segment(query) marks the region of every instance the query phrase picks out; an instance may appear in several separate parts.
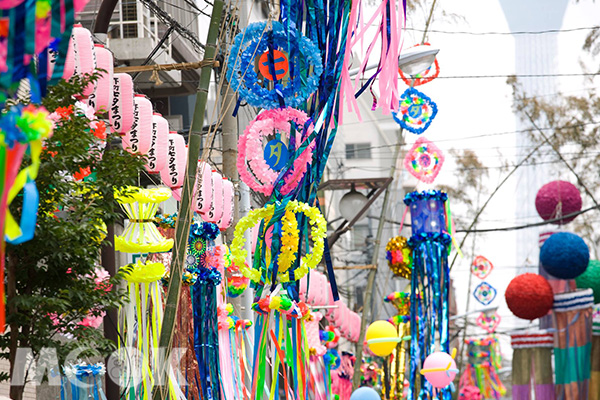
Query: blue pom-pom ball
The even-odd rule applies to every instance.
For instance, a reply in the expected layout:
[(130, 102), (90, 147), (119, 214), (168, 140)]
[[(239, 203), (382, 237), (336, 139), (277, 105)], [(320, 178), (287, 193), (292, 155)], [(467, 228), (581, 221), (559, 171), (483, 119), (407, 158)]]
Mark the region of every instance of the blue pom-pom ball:
[(362, 386), (364, 387), (360, 387), (354, 391), (351, 395), (350, 400), (381, 400), (381, 399), (378, 393), (373, 388), (366, 386)]
[(552, 235), (545, 241), (540, 251), (540, 262), (547, 273), (557, 278), (564, 279), (574, 279), (583, 273), (586, 269), (589, 263), (589, 249), (581, 237), (572, 233), (566, 232), (560, 232)]

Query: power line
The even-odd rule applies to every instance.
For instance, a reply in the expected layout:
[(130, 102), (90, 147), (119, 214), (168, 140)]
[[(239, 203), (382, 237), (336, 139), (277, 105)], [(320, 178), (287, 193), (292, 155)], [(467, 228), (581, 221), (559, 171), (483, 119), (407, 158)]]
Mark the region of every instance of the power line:
[[(582, 27), (566, 29), (555, 29), (536, 31), (527, 31), (505, 32), (492, 31), (488, 32), (455, 31), (437, 30), (428, 30), (428, 32), (433, 33), (452, 34), (473, 35), (477, 36), (492, 35), (537, 35), (542, 34), (561, 33), (581, 31), (588, 30), (592, 30), (599, 29), (600, 26), (594, 26), (590, 27)], [(416, 28), (405, 28), (407, 31), (424, 32), (424, 30)]]
[(475, 75), (453, 76), (439, 76), (435, 79), (463, 79), (502, 78), (508, 78), (512, 77), (519, 78), (534, 78), (557, 77), (567, 77), (590, 76), (595, 76), (600, 75), (600, 73), (567, 73), (565, 74), (524, 74), (516, 75), (518, 74), (502, 75)]

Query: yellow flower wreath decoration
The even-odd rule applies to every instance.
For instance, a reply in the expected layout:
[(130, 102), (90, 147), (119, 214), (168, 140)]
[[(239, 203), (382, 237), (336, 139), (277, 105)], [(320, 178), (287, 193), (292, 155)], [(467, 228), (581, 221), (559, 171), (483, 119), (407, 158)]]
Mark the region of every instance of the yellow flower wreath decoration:
[[(315, 268), (321, 260), (324, 250), (324, 243), (327, 227), (326, 222), (318, 208), (309, 206), (308, 204), (296, 201), (292, 201), (287, 204), (283, 220), (282, 239), (282, 251), (279, 256), (279, 265), (278, 278), (281, 283), (298, 280), (307, 274), (309, 270)], [(242, 274), (254, 282), (259, 282), (261, 275), (261, 271), (246, 267), (245, 262), (248, 253), (244, 248), (244, 232), (263, 220), (267, 221), (273, 217), (275, 206), (271, 204), (261, 209), (253, 210), (245, 217), (240, 220), (235, 228), (233, 241), (231, 245), (231, 252), (234, 263), (239, 266)], [(290, 279), (289, 269), (297, 256), (299, 237), (296, 217), (296, 213), (302, 213), (308, 217), (313, 245), (312, 251), (308, 252), (302, 258), (299, 267), (293, 273), (293, 279)], [(254, 257), (261, 257), (257, 253)]]

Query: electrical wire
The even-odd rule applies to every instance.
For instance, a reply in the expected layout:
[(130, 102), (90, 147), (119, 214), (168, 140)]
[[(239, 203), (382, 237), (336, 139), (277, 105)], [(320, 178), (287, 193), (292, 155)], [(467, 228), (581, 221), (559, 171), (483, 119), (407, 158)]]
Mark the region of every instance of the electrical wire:
[[(593, 26), (591, 27), (583, 27), (564, 29), (555, 29), (535, 31), (527, 31), (505, 32), (492, 31), (488, 32), (455, 31), (437, 30), (428, 30), (429, 33), (456, 34), (467, 35), (481, 36), (492, 35), (538, 35), (542, 34), (563, 33), (580, 31), (589, 30), (595, 30), (600, 28), (600, 26)], [(424, 32), (424, 30), (416, 28), (405, 28), (407, 31)]]

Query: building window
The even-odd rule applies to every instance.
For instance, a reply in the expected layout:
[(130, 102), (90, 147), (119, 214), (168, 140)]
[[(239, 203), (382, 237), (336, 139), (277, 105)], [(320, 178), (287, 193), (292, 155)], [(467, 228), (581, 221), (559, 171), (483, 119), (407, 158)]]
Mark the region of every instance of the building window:
[(137, 10), (136, 1), (130, 0), (123, 0), (122, 5), (122, 20), (125, 21), (137, 21)]
[(354, 143), (352, 144), (346, 144), (346, 159), (371, 159), (371, 143)]

